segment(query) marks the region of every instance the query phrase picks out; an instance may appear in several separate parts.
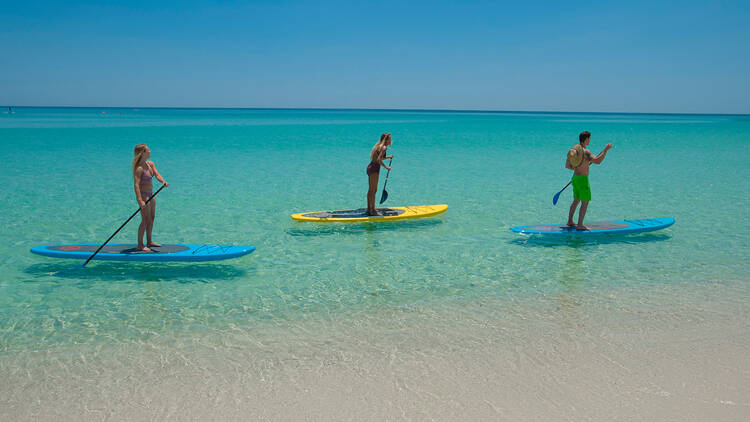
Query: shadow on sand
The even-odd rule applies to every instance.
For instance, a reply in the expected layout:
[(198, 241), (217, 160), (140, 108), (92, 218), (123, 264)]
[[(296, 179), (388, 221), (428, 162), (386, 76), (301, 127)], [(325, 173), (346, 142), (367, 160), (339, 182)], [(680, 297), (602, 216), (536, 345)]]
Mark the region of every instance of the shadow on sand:
[(531, 235), (524, 235), (520, 237), (509, 241), (508, 243), (514, 245), (528, 247), (574, 247), (572, 248), (591, 246), (613, 244), (638, 244), (663, 241), (669, 240), (672, 236), (662, 233), (643, 233), (639, 234), (614, 234), (591, 236), (553, 236)]
[(366, 233), (403, 230), (420, 230), (435, 227), (443, 224), (443, 219), (421, 219), (355, 223), (337, 223), (339, 222), (330, 223), (295, 222), (294, 227), (286, 230), (287, 234), (294, 236), (321, 236), (343, 234), (353, 234), (353, 235)]
[[(105, 261), (91, 262), (84, 268), (80, 268), (81, 262), (72, 260), (64, 262), (35, 264), (26, 268), (24, 272), (35, 278), (24, 281), (28, 282), (48, 281), (50, 277), (73, 280), (110, 281), (174, 281), (182, 283), (205, 282), (212, 280), (224, 280), (244, 276), (249, 272), (227, 264), (205, 263), (196, 264), (176, 263), (129, 263)], [(250, 270), (255, 271), (254, 264)]]

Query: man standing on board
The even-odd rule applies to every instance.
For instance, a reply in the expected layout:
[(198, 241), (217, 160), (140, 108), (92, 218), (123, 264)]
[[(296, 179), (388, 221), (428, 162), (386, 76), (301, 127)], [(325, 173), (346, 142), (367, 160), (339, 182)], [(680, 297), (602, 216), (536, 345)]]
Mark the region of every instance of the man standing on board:
[[(566, 163), (566, 168), (573, 170), (574, 174), (571, 183), (573, 185), (574, 199), (570, 207), (567, 225), (571, 227), (576, 225), (576, 230), (587, 230), (587, 228), (582, 224), (587, 210), (588, 203), (591, 199), (591, 193), (590, 184), (588, 179), (589, 171), (589, 167), (591, 163), (600, 164), (604, 159), (609, 149), (612, 149), (612, 144), (608, 143), (600, 154), (595, 156), (586, 148), (589, 144), (591, 135), (587, 130), (579, 134), (579, 144), (575, 146), (568, 151)], [(573, 221), (573, 216), (580, 201), (581, 205), (577, 226)]]

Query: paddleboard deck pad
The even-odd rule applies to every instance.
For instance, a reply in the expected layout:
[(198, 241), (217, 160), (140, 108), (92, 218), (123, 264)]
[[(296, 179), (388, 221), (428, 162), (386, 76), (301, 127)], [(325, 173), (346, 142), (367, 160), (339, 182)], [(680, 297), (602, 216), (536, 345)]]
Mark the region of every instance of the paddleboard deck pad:
[[(113, 245), (106, 245), (92, 260), (129, 261), (134, 262), (197, 262), (223, 260), (240, 257), (255, 251), (255, 246), (169, 244), (158, 247), (153, 247), (151, 251), (139, 251), (136, 244), (117, 244)], [(49, 257), (87, 260), (101, 245), (81, 245), (50, 245), (38, 246), (31, 249), (32, 253)]]
[(641, 219), (600, 222), (584, 223), (584, 226), (589, 230), (577, 230), (575, 226), (559, 225), (541, 225), (512, 227), (510, 230), (518, 233), (527, 234), (550, 235), (577, 235), (584, 236), (606, 234), (622, 234), (648, 232), (663, 229), (674, 224), (675, 218), (654, 218), (652, 219)]
[(329, 211), (324, 211), (292, 214), (291, 218), (298, 221), (315, 222), (359, 222), (382, 221), (388, 221), (419, 218), (432, 216), (440, 214), (448, 210), (448, 205), (441, 205), (413, 206), (381, 208), (376, 209), (383, 215), (377, 216), (367, 216), (365, 208), (351, 210)]

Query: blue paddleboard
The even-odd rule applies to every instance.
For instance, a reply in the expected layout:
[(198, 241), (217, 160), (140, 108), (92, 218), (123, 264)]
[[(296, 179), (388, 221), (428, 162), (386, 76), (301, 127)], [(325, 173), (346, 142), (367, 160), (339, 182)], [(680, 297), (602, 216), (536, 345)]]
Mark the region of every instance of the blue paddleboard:
[[(197, 262), (223, 260), (240, 257), (249, 254), (255, 250), (255, 246), (209, 245), (172, 244), (159, 247), (153, 247), (151, 252), (138, 251), (136, 244), (119, 244), (115, 245), (107, 245), (92, 259), (101, 260), (139, 262)], [(100, 245), (79, 245), (49, 245), (33, 247), (30, 252), (40, 255), (57, 258), (64, 258), (86, 260), (98, 249)]]
[(652, 219), (620, 220), (615, 221), (584, 223), (588, 230), (578, 230), (574, 227), (570, 227), (566, 225), (540, 225), (512, 227), (510, 230), (519, 233), (526, 234), (549, 235), (579, 235), (584, 236), (606, 234), (621, 234), (638, 233), (659, 230), (675, 224), (675, 218), (654, 218)]

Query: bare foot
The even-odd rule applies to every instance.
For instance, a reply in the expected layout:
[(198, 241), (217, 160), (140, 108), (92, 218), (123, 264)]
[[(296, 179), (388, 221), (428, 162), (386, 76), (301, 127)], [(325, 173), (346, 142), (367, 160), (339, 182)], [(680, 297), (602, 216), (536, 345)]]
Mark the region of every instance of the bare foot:
[(567, 223), (568, 228), (569, 227), (572, 227), (577, 225), (574, 222), (570, 221)]
[(150, 247), (160, 247), (163, 245), (153, 242), (149, 242), (148, 245)]
[(581, 231), (586, 231), (589, 229), (583, 225), (577, 225), (576, 228), (576, 230)]
[(138, 246), (137, 250), (144, 252), (149, 252), (152, 250), (148, 247), (144, 246), (140, 245), (142, 246)]
[(382, 215), (379, 211), (375, 210), (376, 211), (368, 211), (367, 214), (369, 216), (382, 216)]

